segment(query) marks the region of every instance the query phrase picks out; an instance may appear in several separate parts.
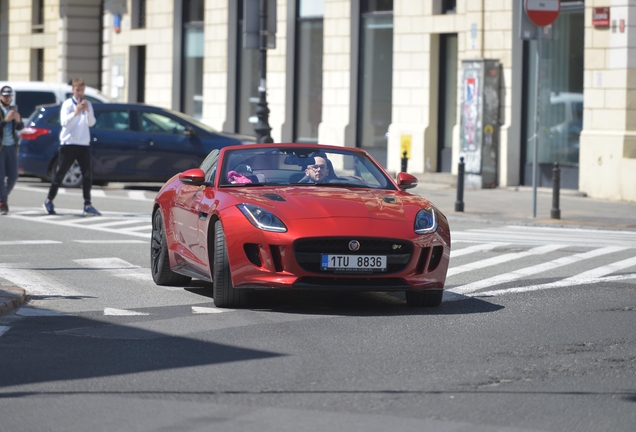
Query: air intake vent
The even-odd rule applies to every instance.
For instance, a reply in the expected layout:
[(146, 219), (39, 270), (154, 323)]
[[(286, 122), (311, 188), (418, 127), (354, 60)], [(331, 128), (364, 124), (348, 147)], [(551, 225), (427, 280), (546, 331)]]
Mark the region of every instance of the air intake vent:
[(431, 257), (428, 268), (428, 272), (433, 271), (436, 269), (440, 262), (443, 254), (443, 247), (441, 246), (435, 246), (434, 248), (433, 246)]
[(257, 244), (244, 244), (244, 250), (248, 259), (251, 263), (257, 267), (262, 267), (262, 263), (259, 252), (259, 248)]

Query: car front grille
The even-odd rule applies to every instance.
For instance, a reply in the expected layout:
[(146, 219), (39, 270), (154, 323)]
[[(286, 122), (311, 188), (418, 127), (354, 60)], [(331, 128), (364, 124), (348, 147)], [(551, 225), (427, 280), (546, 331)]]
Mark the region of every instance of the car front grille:
[[(294, 251), (297, 262), (304, 270), (324, 274), (330, 274), (341, 273), (334, 271), (325, 271), (321, 269), (322, 254), (363, 255), (387, 255), (387, 271), (371, 271), (366, 273), (388, 274), (402, 271), (410, 262), (413, 251), (413, 246), (411, 242), (399, 239), (358, 238), (346, 237), (344, 238), (322, 238), (304, 239), (297, 241), (294, 245)], [(360, 248), (355, 251), (349, 250), (349, 243), (354, 240), (360, 243)]]

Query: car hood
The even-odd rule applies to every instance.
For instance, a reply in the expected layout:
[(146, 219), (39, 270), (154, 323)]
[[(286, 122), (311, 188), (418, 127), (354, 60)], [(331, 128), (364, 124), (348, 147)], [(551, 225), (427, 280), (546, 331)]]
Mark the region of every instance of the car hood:
[(271, 211), (277, 215), (286, 219), (345, 218), (368, 218), (392, 220), (411, 220), (415, 211), (432, 205), (429, 201), (419, 196), (396, 191), (333, 187), (312, 187), (258, 188), (245, 188), (228, 192), (239, 202), (248, 203), (260, 206)]

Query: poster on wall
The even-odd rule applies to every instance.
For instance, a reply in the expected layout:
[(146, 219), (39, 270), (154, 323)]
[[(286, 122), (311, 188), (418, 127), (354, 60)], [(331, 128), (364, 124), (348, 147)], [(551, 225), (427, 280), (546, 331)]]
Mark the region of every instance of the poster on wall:
[(497, 181), (499, 114), (499, 108), (500, 64), (498, 60), (488, 59), (462, 60), (462, 89), (460, 107), (460, 156), (464, 156), (466, 182), (479, 187), (496, 187)]
[(479, 87), (480, 83), (478, 70), (470, 69), (464, 69), (462, 112), (461, 133), (461, 148), (465, 161), (465, 172), (470, 173), (479, 174), (481, 170), (481, 150), (479, 140), (479, 133), (481, 128), (480, 115), (480, 94)]

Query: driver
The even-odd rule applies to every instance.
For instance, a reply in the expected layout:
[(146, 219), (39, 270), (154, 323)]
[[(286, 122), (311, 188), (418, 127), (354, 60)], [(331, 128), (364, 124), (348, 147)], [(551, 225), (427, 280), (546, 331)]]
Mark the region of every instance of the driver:
[(312, 183), (325, 183), (329, 181), (329, 167), (328, 162), (326, 158), (322, 156), (313, 156), (314, 163), (306, 167), (305, 173), (308, 177), (307, 182)]

